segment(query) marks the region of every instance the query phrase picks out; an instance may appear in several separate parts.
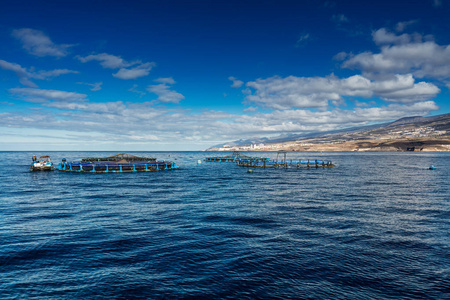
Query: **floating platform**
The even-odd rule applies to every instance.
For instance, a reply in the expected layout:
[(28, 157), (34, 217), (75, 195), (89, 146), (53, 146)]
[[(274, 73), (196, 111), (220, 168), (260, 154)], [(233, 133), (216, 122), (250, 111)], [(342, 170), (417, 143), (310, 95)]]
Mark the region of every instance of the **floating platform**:
[[(285, 169), (300, 169), (321, 168), (334, 167), (335, 165), (330, 161), (314, 159), (314, 160), (307, 159), (292, 160), (294, 159), (288, 160), (286, 158), (286, 152), (280, 151), (277, 155), (277, 160), (258, 160), (244, 159), (237, 162), (237, 166), (248, 167), (270, 168)], [(278, 157), (281, 153), (282, 157)]]
[(175, 162), (165, 161), (157, 161), (153, 158), (148, 158), (138, 157), (124, 153), (113, 156), (104, 158), (85, 158), (80, 161), (68, 162), (63, 158), (62, 162), (55, 168), (60, 171), (73, 172), (90, 172), (97, 173), (120, 172), (139, 172), (160, 171), (177, 169), (178, 167)]
[(234, 151), (231, 155), (218, 157), (209, 157), (205, 158), (206, 163), (207, 162), (238, 162), (242, 160), (264, 160), (268, 161), (269, 160), (268, 158), (252, 157), (247, 156), (242, 154), (238, 151)]

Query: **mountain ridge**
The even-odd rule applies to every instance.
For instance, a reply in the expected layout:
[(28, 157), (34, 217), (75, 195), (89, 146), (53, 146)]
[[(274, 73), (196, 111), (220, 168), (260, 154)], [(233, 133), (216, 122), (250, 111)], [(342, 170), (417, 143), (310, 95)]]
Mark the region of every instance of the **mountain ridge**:
[(225, 150), (234, 151), (238, 150), (243, 151), (270, 151), (279, 150), (302, 151), (450, 151), (450, 113), (434, 116), (414, 116), (402, 118), (394, 121), (378, 124), (353, 127), (324, 132), (311, 133), (305, 134), (292, 134), (269, 138), (256, 138), (242, 139), (214, 146), (206, 150), (209, 151), (223, 151)]

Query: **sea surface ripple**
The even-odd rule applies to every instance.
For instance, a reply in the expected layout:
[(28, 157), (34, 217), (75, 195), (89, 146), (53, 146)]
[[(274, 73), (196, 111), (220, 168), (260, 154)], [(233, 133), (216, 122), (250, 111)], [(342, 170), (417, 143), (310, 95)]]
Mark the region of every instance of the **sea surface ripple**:
[[(335, 168), (302, 170), (268, 169), (255, 169), (252, 174), (232, 163), (196, 163), (206, 157), (225, 154), (212, 152), (129, 152), (138, 155), (175, 161), (181, 168), (173, 171), (133, 173), (84, 174), (60, 172), (30, 172), (31, 155), (50, 154), (54, 162), (115, 154), (111, 152), (1, 152), (0, 171), (0, 299), (342, 299), (450, 299), (450, 153), (322, 153), (288, 152), (288, 158), (329, 158), (336, 164)], [(249, 154), (275, 158), (277, 153), (255, 152)], [(429, 165), (435, 165), (437, 170), (428, 170)]]

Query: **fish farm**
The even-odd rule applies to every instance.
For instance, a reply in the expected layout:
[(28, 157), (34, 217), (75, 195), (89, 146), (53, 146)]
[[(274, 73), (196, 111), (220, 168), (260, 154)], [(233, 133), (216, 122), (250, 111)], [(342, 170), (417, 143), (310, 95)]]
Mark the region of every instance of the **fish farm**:
[(314, 159), (314, 160), (307, 159), (291, 160), (286, 159), (286, 151), (280, 151), (277, 155), (277, 160), (267, 160), (247, 159), (243, 159), (237, 162), (237, 166), (248, 167), (267, 168), (290, 169), (302, 169), (319, 168), (334, 167), (335, 165), (330, 161)]
[(268, 158), (252, 157), (247, 156), (242, 154), (238, 151), (234, 151), (231, 155), (219, 157), (209, 157), (205, 158), (206, 163), (207, 162), (238, 162), (242, 160), (257, 160), (266, 161), (270, 160)]
[(112, 156), (108, 157), (96, 158), (84, 158), (81, 160), (82, 162), (107, 161), (152, 161), (156, 161), (156, 158), (140, 157), (136, 156), (126, 153), (119, 153), (119, 154)]
[(122, 153), (114, 156), (102, 158), (85, 158), (80, 161), (68, 162), (64, 158), (62, 162), (55, 168), (60, 171), (73, 172), (92, 172), (96, 173), (119, 172), (140, 172), (157, 171), (178, 169), (178, 167), (175, 162), (165, 161), (158, 161), (154, 158), (139, 157), (124, 153)]

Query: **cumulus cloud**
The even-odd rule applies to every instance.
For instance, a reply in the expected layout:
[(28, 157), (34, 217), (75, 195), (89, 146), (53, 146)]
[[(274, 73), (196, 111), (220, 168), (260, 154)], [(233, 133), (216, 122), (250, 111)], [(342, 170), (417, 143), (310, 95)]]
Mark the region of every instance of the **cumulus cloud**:
[(228, 77), (228, 78), (231, 82), (232, 80), (232, 84), (231, 87), (234, 88), (240, 88), (244, 83), (243, 81), (239, 80), (236, 78), (232, 76)]
[(343, 97), (347, 96), (368, 98), (376, 96), (391, 102), (409, 103), (431, 99), (437, 95), (440, 91), (434, 84), (422, 82), (415, 83), (414, 79), (411, 74), (406, 75), (399, 75), (390, 77), (383, 80), (374, 81), (360, 75), (356, 75), (346, 78), (341, 79), (333, 75), (326, 77), (299, 77), (291, 76), (284, 78), (277, 76), (246, 83), (248, 87), (252, 88), (254, 92), (246, 97), (248, 101), (266, 106), (275, 109), (306, 108), (325, 108), (329, 105), (329, 101), (333, 101), (337, 105), (342, 102)]
[(389, 80), (373, 82), (373, 90), (376, 95), (389, 102), (410, 103), (427, 100), (436, 96), (441, 90), (433, 84), (425, 82), (420, 82), (416, 83), (411, 73), (406, 75), (395, 75)]
[(252, 82), (245, 84), (256, 91), (246, 97), (248, 101), (264, 105), (271, 108), (278, 109), (287, 109), (292, 107), (303, 108), (310, 108), (323, 107), (327, 106), (329, 100), (337, 100), (341, 97), (336, 91), (331, 88), (327, 88), (333, 79), (331, 78), (310, 78), (290, 76), (285, 78), (276, 76), (265, 79), (258, 79)]
[(384, 29), (380, 29), (373, 34), (374, 40), (378, 45), (382, 45), (380, 53), (365, 52), (355, 55), (343, 62), (342, 67), (361, 70), (365, 77), (373, 78), (387, 74), (406, 74), (410, 73), (419, 78), (428, 78), (442, 80), (450, 79), (450, 45), (439, 45), (433, 41), (429, 40), (423, 41), (421, 36), (404, 34), (399, 36), (391, 33)]
[(87, 101), (87, 95), (73, 92), (69, 92), (57, 90), (50, 90), (31, 88), (13, 88), (8, 90), (9, 92), (21, 98), (25, 101), (30, 102), (44, 102), (55, 101), (70, 102)]
[(429, 99), (435, 97), (441, 90), (431, 83), (422, 82), (418, 82), (420, 83), (415, 84), (412, 88), (403, 90), (398, 90), (388, 93), (380, 94), (381, 97), (386, 100), (392, 102), (410, 103)]
[(396, 34), (389, 32), (384, 28), (378, 30), (373, 32), (372, 35), (374, 41), (377, 45), (394, 44), (406, 44), (410, 42), (412, 37), (408, 34), (404, 34), (397, 36)]
[(145, 63), (138, 60), (130, 62), (123, 59), (119, 56), (117, 56), (105, 53), (100, 53), (102, 54), (89, 55), (85, 57), (77, 56), (78, 60), (84, 63), (91, 61), (98, 61), (103, 68), (112, 69), (120, 69), (115, 73), (111, 75), (117, 78), (126, 80), (135, 79), (141, 77), (147, 76), (151, 70), (156, 64), (152, 62)]
[(30, 54), (42, 57), (47, 56), (63, 57), (68, 55), (68, 49), (73, 45), (63, 44), (59, 45), (52, 42), (50, 38), (41, 31), (33, 29), (27, 28), (17, 29), (12, 31), (12, 36), (19, 40), (22, 44), (23, 48)]
[(171, 90), (169, 84), (173, 84), (176, 82), (171, 78), (161, 78), (154, 80), (157, 82), (161, 82), (161, 84), (148, 86), (147, 91), (148, 91), (157, 95), (158, 96), (157, 100), (164, 103), (178, 103), (185, 98), (183, 95), (175, 91)]
[(47, 71), (30, 71), (23, 67), (18, 64), (9, 62), (0, 59), (0, 68), (11, 71), (15, 72), (19, 79), (20, 83), (26, 86), (31, 87), (38, 87), (35, 83), (30, 80), (33, 79), (38, 79), (43, 80), (52, 78), (60, 76), (60, 75), (73, 73), (76, 74), (80, 72), (66, 69), (59, 69)]

